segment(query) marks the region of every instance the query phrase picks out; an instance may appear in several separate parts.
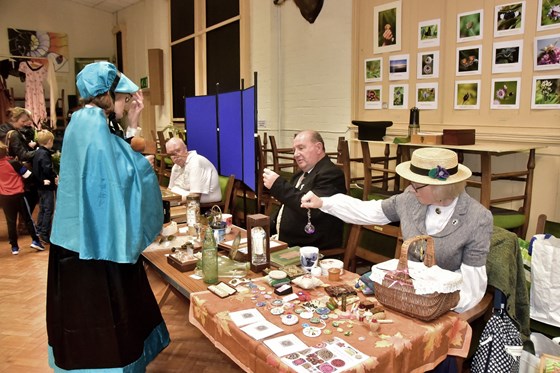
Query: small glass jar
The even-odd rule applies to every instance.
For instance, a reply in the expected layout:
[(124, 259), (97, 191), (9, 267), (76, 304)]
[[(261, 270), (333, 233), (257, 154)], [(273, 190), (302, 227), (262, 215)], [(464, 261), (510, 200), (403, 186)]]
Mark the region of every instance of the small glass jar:
[(187, 224), (189, 227), (193, 227), (200, 223), (200, 194), (193, 193), (186, 196), (186, 207), (187, 205), (186, 218)]

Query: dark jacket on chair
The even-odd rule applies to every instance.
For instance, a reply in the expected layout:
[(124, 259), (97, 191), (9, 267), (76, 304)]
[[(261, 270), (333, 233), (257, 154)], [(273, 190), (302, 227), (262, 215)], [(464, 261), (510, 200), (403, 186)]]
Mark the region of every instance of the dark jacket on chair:
[[(272, 184), (271, 194), (283, 204), (283, 210), (280, 225), (280, 240), (288, 243), (289, 246), (315, 246), (321, 249), (337, 248), (342, 246), (343, 230), (344, 223), (339, 219), (331, 215), (322, 212), (318, 209), (311, 209), (311, 222), (315, 228), (315, 232), (309, 235), (303, 230), (308, 222), (307, 209), (301, 208), (301, 198), (309, 191), (313, 191), (318, 197), (330, 196), (340, 193), (346, 194), (344, 173), (325, 155), (305, 177), (299, 190), (295, 187), (303, 172), (296, 173), (289, 182), (280, 177)], [(271, 218), (271, 231), (275, 231), (277, 215)]]

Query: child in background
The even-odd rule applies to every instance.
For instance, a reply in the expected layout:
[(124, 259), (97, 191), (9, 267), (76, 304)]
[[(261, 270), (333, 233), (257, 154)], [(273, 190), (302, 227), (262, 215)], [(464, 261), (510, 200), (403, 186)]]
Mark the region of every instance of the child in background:
[(58, 178), (53, 169), (52, 156), (52, 149), (54, 141), (54, 135), (50, 132), (46, 130), (42, 130), (37, 133), (36, 139), (38, 146), (33, 161), (33, 173), (36, 179), (39, 199), (39, 210), (36, 227), (40, 240), (44, 243), (51, 243), (49, 240), (55, 203), (55, 194), (56, 186), (58, 182)]
[(5, 214), (8, 230), (9, 241), (12, 247), (12, 254), (16, 255), (19, 254), (19, 250), (17, 230), (17, 218), (19, 213), (24, 220), (28, 231), (32, 238), (31, 248), (41, 251), (45, 249), (39, 241), (28, 206), (24, 196), (24, 187), (23, 178), (32, 177), (31, 172), (18, 161), (7, 158), (8, 149), (6, 145), (0, 142), (0, 204)]

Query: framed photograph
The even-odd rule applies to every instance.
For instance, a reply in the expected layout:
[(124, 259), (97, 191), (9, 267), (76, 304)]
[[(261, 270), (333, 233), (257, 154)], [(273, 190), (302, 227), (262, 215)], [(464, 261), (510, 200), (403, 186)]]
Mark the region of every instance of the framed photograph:
[(416, 107), (420, 109), (432, 110), (436, 110), (438, 107), (438, 83), (418, 83), (416, 86)]
[(560, 28), (560, 0), (538, 0), (538, 9), (537, 26), (537, 30), (540, 31), (556, 28)]
[(479, 99), (480, 96), (479, 93), (481, 82), (480, 80), (472, 80), (468, 81), (455, 81), (455, 95), (454, 108), (458, 110), (474, 110), (480, 108)]
[(389, 80), (404, 80), (409, 79), (409, 72), (410, 68), (409, 61), (409, 57), (408, 53), (403, 55), (397, 55), (389, 57)]
[(494, 37), (499, 37), (511, 35), (523, 34), (524, 30), (525, 16), (525, 1), (519, 1), (519, 2), (507, 4), (499, 5), (495, 7), (494, 22)]
[(422, 52), (418, 53), (417, 64), (417, 79), (422, 79), (439, 78), (439, 51), (432, 51), (430, 52)]
[(539, 76), (533, 77), (532, 97), (531, 106), (532, 109), (560, 109), (560, 75), (555, 75), (551, 76)]
[(513, 40), (511, 41), (494, 43), (493, 46), (492, 73), (520, 72), (522, 70), (523, 40)]
[(519, 109), (520, 84), (520, 78), (505, 78), (503, 79), (492, 79), (491, 90), (491, 100), (490, 109)]
[(373, 53), (379, 53), (397, 51), (401, 51), (401, 2), (400, 0), (374, 7), (374, 17), (373, 21), (374, 29), (374, 39)]
[(398, 84), (394, 85), (389, 85), (389, 109), (408, 109), (408, 84)]
[(548, 70), (560, 68), (560, 34), (556, 34), (554, 35), (549, 35), (541, 37), (536, 37), (534, 43), (534, 70)]
[(435, 19), (433, 20), (419, 22), (418, 41), (418, 48), (439, 47), (440, 43), (440, 19)]
[(457, 48), (457, 60), (456, 75), (460, 76), (463, 75), (475, 75), (481, 73), (481, 67), (482, 55), (481, 57), (482, 45), (476, 45), (467, 47)]
[(365, 74), (365, 82), (375, 82), (382, 81), (383, 65), (383, 58), (374, 58), (372, 59), (366, 59), (364, 64)]
[(463, 42), (477, 40), (481, 40), (483, 35), (483, 10), (482, 9), (472, 12), (462, 13), (458, 14), (457, 23), (457, 42)]
[(382, 85), (370, 85), (365, 87), (365, 102), (364, 109), (382, 109)]

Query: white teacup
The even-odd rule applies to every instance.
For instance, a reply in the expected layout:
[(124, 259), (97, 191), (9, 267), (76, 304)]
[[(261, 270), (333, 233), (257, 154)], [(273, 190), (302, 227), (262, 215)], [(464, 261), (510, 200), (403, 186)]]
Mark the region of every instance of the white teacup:
[(319, 248), (310, 246), (305, 246), (300, 248), (300, 262), (301, 266), (307, 273), (311, 273), (311, 268), (316, 267), (318, 262), (319, 256)]

